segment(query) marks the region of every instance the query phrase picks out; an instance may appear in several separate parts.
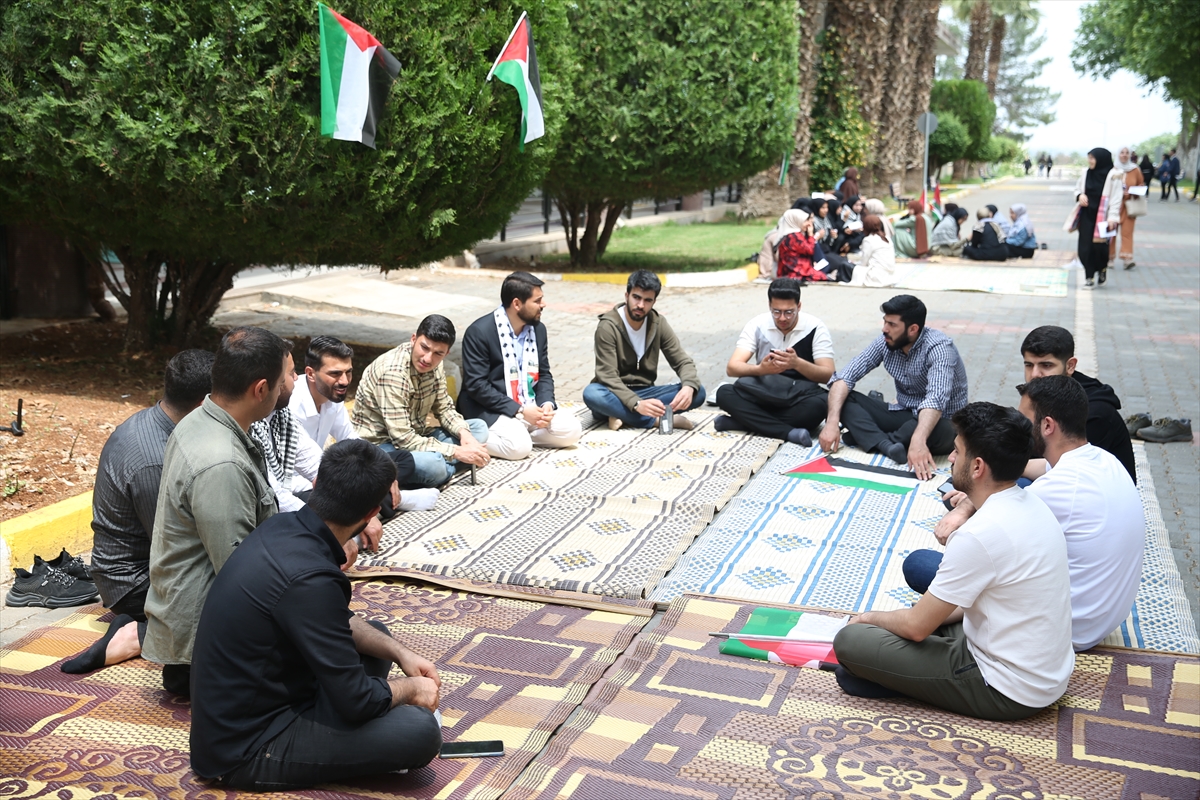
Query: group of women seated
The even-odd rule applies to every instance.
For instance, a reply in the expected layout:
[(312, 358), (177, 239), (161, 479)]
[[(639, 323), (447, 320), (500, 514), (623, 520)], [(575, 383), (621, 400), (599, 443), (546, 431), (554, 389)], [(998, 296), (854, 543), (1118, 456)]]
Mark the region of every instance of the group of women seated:
[[(947, 202), (944, 216), (933, 229), (929, 242), (928, 254), (962, 257), (983, 261), (1004, 261), (1010, 258), (1032, 258), (1038, 246), (1032, 223), (1025, 204), (1015, 204), (1010, 208), (1008, 219), (1003, 218), (995, 205), (987, 205), (977, 211), (977, 222), (967, 239), (962, 237), (961, 226), (969, 217), (967, 210)], [(912, 255), (920, 255), (919, 242)], [(913, 204), (910, 202), (910, 216), (914, 215)]]

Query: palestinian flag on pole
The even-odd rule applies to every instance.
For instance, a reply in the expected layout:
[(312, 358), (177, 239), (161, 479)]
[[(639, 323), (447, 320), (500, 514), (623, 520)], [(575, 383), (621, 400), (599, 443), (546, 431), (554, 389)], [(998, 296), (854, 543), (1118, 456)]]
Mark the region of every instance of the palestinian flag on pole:
[(906, 494), (914, 490), (920, 482), (912, 472), (870, 465), (832, 457), (822, 457), (801, 465), (783, 474), (789, 477), (870, 490), (899, 494)]
[(318, 4), (319, 15), (321, 92), (321, 135), (331, 138), (359, 142), (374, 149), (377, 126), (392, 83), (399, 74), (400, 64), (369, 32), (322, 4)]
[(521, 137), (519, 148), (523, 152), (524, 144), (544, 136), (544, 123), (540, 80), (531, 25), (526, 12), (522, 12), (513, 30), (485, 79), (489, 82), (493, 76), (517, 89), (522, 110)]
[(824, 664), (837, 664), (832, 644), (837, 633), (846, 623), (846, 618), (767, 607), (755, 608), (741, 630), (735, 634), (711, 634), (725, 639), (718, 648), (722, 654), (819, 669)]

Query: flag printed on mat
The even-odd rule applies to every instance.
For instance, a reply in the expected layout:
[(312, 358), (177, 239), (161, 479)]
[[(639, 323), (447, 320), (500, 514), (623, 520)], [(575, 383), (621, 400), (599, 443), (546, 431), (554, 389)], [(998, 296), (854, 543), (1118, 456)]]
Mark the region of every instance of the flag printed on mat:
[(400, 72), (400, 63), (368, 32), (323, 4), (318, 4), (319, 14), (321, 92), (321, 135), (337, 139), (359, 142), (374, 149), (377, 126), (392, 83)]
[(518, 93), (522, 111), (520, 150), (524, 150), (524, 144), (544, 136), (544, 121), (539, 73), (530, 21), (526, 13), (522, 12), (521, 16), (488, 74), (486, 80), (490, 81), (494, 75), (497, 79), (514, 87)]
[[(821, 663), (837, 664), (832, 642), (836, 634), (846, 623), (845, 618), (766, 607), (755, 608), (739, 633), (731, 636), (720, 645), (719, 651), (723, 654), (811, 668), (820, 668)], [(756, 637), (783, 637), (783, 640), (756, 639)]]
[(906, 494), (914, 490), (920, 483), (913, 473), (902, 470), (893, 469), (865, 464), (832, 457), (822, 457), (801, 465), (783, 474), (789, 477), (870, 490), (900, 494)]

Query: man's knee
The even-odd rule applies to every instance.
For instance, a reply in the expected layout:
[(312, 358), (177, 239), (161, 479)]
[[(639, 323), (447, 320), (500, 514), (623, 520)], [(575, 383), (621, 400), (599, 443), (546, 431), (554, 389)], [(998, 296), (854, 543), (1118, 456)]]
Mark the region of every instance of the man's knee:
[(489, 435), (489, 429), (487, 423), (481, 419), (470, 419), (466, 421), (471, 434), (479, 443), (484, 444), (487, 442)]
[(435, 452), (417, 451), (412, 453), (414, 464), (413, 484), (424, 487), (438, 486), (445, 482), (453, 474), (452, 469), (441, 454)]
[(548, 430), (556, 446), (561, 447), (573, 446), (582, 436), (582, 425), (577, 415), (571, 411), (560, 410), (555, 413)]
[(532, 451), (533, 444), (529, 433), (521, 422), (514, 418), (501, 417), (490, 429), (486, 448), (491, 457), (507, 460), (521, 460), (529, 456)]
[(427, 765), (438, 755), (442, 741), (441, 727), (433, 713), (422, 707), (410, 705), (395, 706), (388, 712), (386, 730), (380, 732), (378, 745), (387, 752), (396, 753), (399, 763), (396, 769), (415, 769)]
[(594, 408), (605, 403), (613, 393), (608, 388), (601, 384), (597, 383), (590, 383), (584, 388), (583, 395), (584, 403), (590, 408)]
[(835, 654), (839, 662), (846, 665), (853, 664), (868, 664), (873, 662), (878, 651), (879, 634), (885, 631), (875, 626), (864, 624), (847, 624), (835, 636), (833, 644)]
[(692, 402), (688, 409), (688, 410), (692, 410), (702, 406), (706, 399), (706, 391), (703, 385), (701, 385), (695, 390)]

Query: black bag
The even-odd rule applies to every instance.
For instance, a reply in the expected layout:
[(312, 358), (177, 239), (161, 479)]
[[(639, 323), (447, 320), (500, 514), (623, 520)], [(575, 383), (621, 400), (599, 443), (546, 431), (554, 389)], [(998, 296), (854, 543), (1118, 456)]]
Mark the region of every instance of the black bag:
[(735, 382), (737, 389), (764, 408), (781, 408), (791, 406), (801, 399), (814, 394), (826, 392), (819, 385), (803, 377), (783, 373), (772, 375), (739, 377)]

